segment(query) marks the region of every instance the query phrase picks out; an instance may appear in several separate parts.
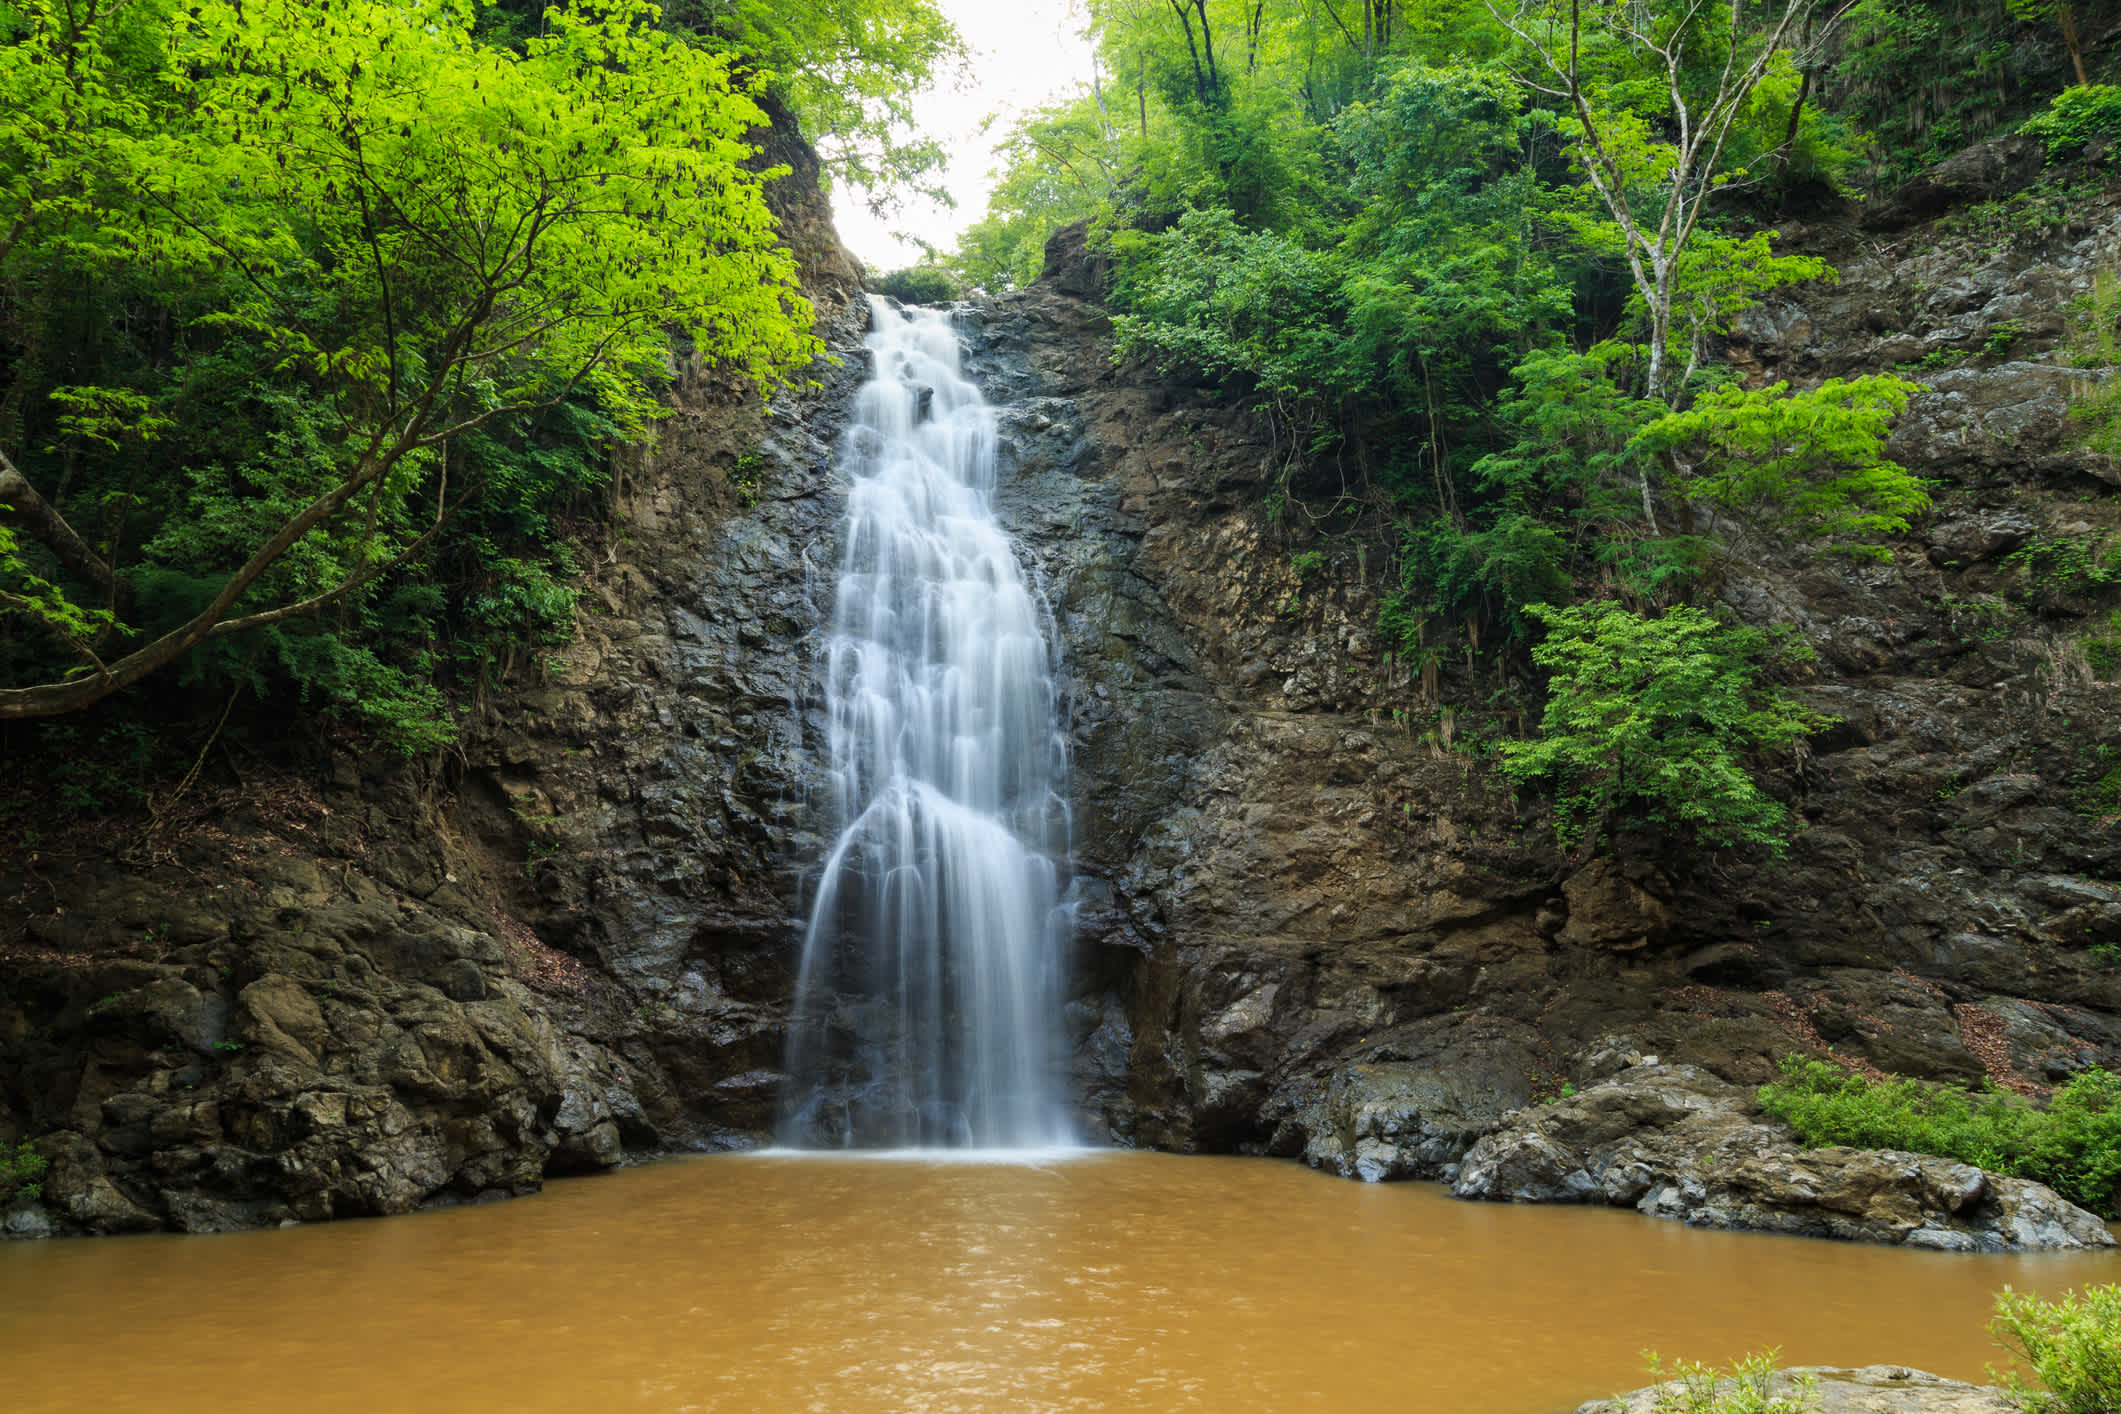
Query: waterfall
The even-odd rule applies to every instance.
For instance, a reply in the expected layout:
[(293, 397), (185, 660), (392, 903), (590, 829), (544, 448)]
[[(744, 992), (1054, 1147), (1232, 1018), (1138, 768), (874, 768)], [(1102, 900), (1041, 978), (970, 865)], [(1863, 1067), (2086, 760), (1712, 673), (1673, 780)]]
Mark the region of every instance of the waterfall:
[(1070, 1142), (1057, 1073), (1066, 921), (1060, 902), (1067, 857), (1066, 756), (1058, 718), (1048, 619), (990, 505), (997, 469), (996, 413), (961, 372), (958, 340), (948, 314), (871, 299), (873, 376), (861, 389), (839, 456), (848, 498), (834, 622), (824, 665), (836, 838), (825, 857), (807, 930), (789, 1035), (781, 1142), (800, 1147), (1038, 1148)]

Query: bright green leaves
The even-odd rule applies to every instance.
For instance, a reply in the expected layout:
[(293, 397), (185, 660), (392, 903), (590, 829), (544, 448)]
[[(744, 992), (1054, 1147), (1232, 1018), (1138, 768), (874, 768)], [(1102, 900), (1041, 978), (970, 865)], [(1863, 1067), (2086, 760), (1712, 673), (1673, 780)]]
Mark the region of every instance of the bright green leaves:
[(911, 191), (934, 192), (933, 177), (946, 160), (939, 143), (916, 135), (914, 99), (932, 80), (948, 76), (970, 60), (962, 40), (935, 0), (674, 0), (662, 7), (664, 20), (700, 45), (764, 79), (769, 89), (789, 102), (829, 172), (863, 188), (873, 209), (891, 209)]
[[(1835, 281), (1838, 274), (1822, 258), (1774, 254), (1770, 243), (1774, 233), (1760, 230), (1741, 238), (1701, 228), (1679, 253), (1670, 288), (1670, 315), (1666, 322), (1666, 357), (1681, 370), (1670, 390), (1677, 395), (1690, 391), (1689, 380), (1706, 360), (1712, 340), (1729, 333), (1732, 319), (1775, 289), (1810, 280)], [(1630, 303), (1630, 314), (1647, 326), (1645, 307), (1639, 294)]]
[(1721, 622), (1699, 610), (1679, 605), (1651, 618), (1602, 601), (1566, 608), (1536, 606), (1530, 610), (1549, 630), (1531, 657), (1552, 674), (1538, 737), (1503, 745), (1502, 770), (1516, 782), (1553, 781), (1557, 789), (1557, 829), (1563, 844), (1596, 844), (1617, 827), (1648, 828), (1713, 845), (1757, 844), (1780, 852), (1787, 834), (1787, 809), (1762, 791), (1745, 765), (1748, 754), (1789, 746), (1828, 721), (1763, 680), (1768, 669), (1810, 658), (1802, 644)]
[(1218, 376), (1240, 376), (1275, 398), (1332, 400), (1352, 392), (1356, 376), (1347, 359), (1345, 282), (1350, 274), (1336, 258), (1274, 233), (1246, 231), (1227, 210), (1189, 210), (1170, 231), (1145, 239), (1146, 257), (1134, 263), (1118, 297), (1130, 312), (1115, 318), (1115, 346), (1122, 355), (1147, 355), (1166, 366), (1184, 365)]
[(1869, 559), (1890, 557), (1880, 538), (1906, 532), (1910, 516), (1927, 509), (1931, 501), (1920, 479), (1882, 455), (1884, 438), (1919, 386), (1889, 374), (1830, 381), (1811, 391), (1790, 392), (1785, 382), (1754, 391), (1726, 385), (1703, 392), (1686, 411), (1664, 415), (1637, 435), (1637, 448), (1666, 456), (1680, 476), (1671, 493), (1743, 516), (1749, 525), (1846, 542), (1847, 550)]
[[(2121, 1284), (2103, 1284), (2066, 1292), (2053, 1303), (2006, 1286), (1996, 1297), (1990, 1332), (2044, 1388), (2035, 1388), (2016, 1367), (1999, 1376), (2013, 1406), (2030, 1414), (2103, 1414), (2121, 1406)], [(2107, 1205), (2087, 1204), (2111, 1217), (2115, 1210), (2112, 1182), (2121, 1166), (2121, 1138), (2109, 1130), (2101, 1157), (2107, 1162)], [(2094, 1077), (2107, 1084), (2110, 1105), (2114, 1078), (2095, 1070), (2076, 1077), (2056, 1096), (2056, 1106)]]
[(590, 378), (624, 420), (636, 424), (650, 412), (637, 371), (661, 363), (664, 324), (687, 328), (703, 352), (764, 376), (807, 357), (806, 318), (756, 180), (743, 173), (744, 135), (763, 115), (732, 86), (726, 61), (686, 47), (649, 28), (647, 5), (555, 9), (521, 55), (474, 44), (451, 7), (338, 0), (319, 5), (267, 0), (242, 11), (210, 3), (170, 45), (195, 73), (194, 168), (149, 202), (149, 216), (200, 233), (239, 274), (222, 317), (281, 340), (289, 367), (356, 387), (385, 407), (406, 405), (444, 376), (473, 403), (537, 401), (550, 381)]
[(2081, 153), (2089, 143), (2102, 139), (2110, 145), (2121, 140), (2121, 85), (2081, 84), (2064, 90), (2053, 99), (2048, 110), (2026, 121), (2018, 131), (2043, 140), (2048, 148), (2050, 161), (2057, 161)]
[[(514, 495), (463, 444), (563, 406), (594, 409), (600, 442), (639, 435), (660, 410), (653, 390), (673, 360), (671, 330), (687, 365), (729, 368), (770, 387), (817, 352), (791, 256), (780, 246), (746, 134), (764, 118), (725, 57), (677, 40), (644, 0), (556, 6), (519, 48), (493, 47), (474, 35), (472, 9), (438, 0), (202, 0), (179, 8), (162, 0), (0, 1), (0, 290), (15, 313), (92, 344), (114, 323), (156, 328), (153, 356), (113, 339), (74, 359), (104, 365), (55, 388), (30, 365), (13, 386), (32, 390), (17, 444), (29, 479), (105, 497), (129, 559), (118, 575), (169, 590), (141, 595), (139, 619), (160, 634), (81, 682), (6, 642), (8, 675), (33, 685), (0, 688), (0, 716), (44, 715), (85, 705), (214, 638), (243, 628), (289, 642), (288, 616), (368, 604), (379, 575), (430, 545), (464, 506)], [(0, 569), (0, 612), (108, 651), (116, 641), (18, 532)], [(547, 623), (555, 598), (538, 547), (479, 556), (502, 568), (494, 584), (530, 594), (495, 619)], [(373, 695), (386, 680), (365, 659), (304, 643), (296, 657)], [(221, 447), (222, 428), (251, 430), (253, 445)], [(394, 700), (423, 711), (424, 694), (408, 686)], [(218, 418), (200, 411), (216, 392), (228, 401)]]

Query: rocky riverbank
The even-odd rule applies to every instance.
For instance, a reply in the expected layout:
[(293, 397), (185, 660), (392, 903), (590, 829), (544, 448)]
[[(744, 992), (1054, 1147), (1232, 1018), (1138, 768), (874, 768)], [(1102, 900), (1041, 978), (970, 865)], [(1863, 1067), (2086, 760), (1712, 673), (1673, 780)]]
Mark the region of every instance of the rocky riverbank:
[(1944, 1159), (1888, 1150), (1801, 1149), (1788, 1127), (1753, 1114), (1751, 1095), (1697, 1068), (1647, 1061), (1569, 1098), (1518, 1111), (1477, 1141), (1449, 1174), (1454, 1197), (1520, 1202), (1605, 1204), (1702, 1227), (1887, 1243), (1940, 1251), (2064, 1250), (2115, 1245), (2105, 1223), (2042, 1185)]
[[(1892, 1365), (1875, 1365), (1858, 1368), (1799, 1367), (1777, 1372), (1768, 1380), (1770, 1397), (1789, 1400), (1802, 1388), (1808, 1387), (1812, 1403), (1804, 1406), (1814, 1414), (2011, 1414), (2019, 1408), (1999, 1388), (1962, 1383), (1923, 1371)], [(1662, 1384), (1582, 1404), (1574, 1414), (1656, 1414), (1660, 1397), (1679, 1392), (1673, 1384)]]

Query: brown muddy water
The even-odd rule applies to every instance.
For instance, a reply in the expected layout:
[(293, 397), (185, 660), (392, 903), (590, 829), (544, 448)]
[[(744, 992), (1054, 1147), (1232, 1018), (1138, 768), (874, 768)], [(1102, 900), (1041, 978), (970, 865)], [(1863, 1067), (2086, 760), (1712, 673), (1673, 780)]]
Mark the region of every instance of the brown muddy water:
[(8, 1411), (706, 1411), (928, 1414), (1361, 1408), (1427, 1414), (1547, 1414), (1640, 1382), (1640, 1351), (1717, 1360), (1773, 1345), (1792, 1363), (1904, 1363), (1977, 1380), (1995, 1353), (1983, 1329), (1992, 1291), (2006, 1283), (2045, 1291), (2121, 1277), (2121, 1257), (1970, 1257), (1692, 1230), (1622, 1212), (1455, 1203), (1432, 1185), (1360, 1186), (1277, 1161), (1109, 1153), (1027, 1164), (762, 1156), (685, 1159), (553, 1186), (534, 1199), (399, 1218), (214, 1237), (149, 1237), (0, 1245), (0, 1385)]

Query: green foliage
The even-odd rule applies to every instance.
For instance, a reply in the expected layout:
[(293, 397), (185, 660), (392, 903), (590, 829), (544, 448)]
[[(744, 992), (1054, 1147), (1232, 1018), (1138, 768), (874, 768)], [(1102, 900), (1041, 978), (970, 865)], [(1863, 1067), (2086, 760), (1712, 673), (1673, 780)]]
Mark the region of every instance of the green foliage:
[(2004, 131), (2047, 104), (2049, 97), (2074, 80), (2065, 53), (2040, 33), (2046, 21), (2017, 14), (2012, 0), (1858, 0), (1843, 21), (1840, 61), (1816, 76), (1820, 96), (1857, 129), (1872, 136), (1866, 163), (1873, 187), (1887, 189), (1973, 143)]
[[(912, 191), (930, 192), (946, 157), (939, 143), (919, 134), (913, 99), (933, 80), (946, 79), (970, 59), (960, 36), (935, 0), (807, 0), (799, 5), (777, 0), (674, 0), (663, 7), (663, 22), (708, 49), (757, 74), (793, 108), (830, 173), (863, 188), (872, 210), (890, 210)], [(532, 17), (543, 14), (541, 0), (525, 0)]]
[(1773, 1391), (1779, 1352), (1772, 1350), (1736, 1359), (1726, 1372), (1695, 1362), (1681, 1360), (1668, 1367), (1654, 1352), (1648, 1356), (1648, 1372), (1653, 1380), (1670, 1385), (1657, 1393), (1652, 1414), (1806, 1414), (1816, 1408), (1814, 1378), (1806, 1373), (1792, 1377), (1790, 1394), (1780, 1396)]
[(1338, 402), (1353, 394), (1360, 377), (1346, 334), (1349, 312), (1344, 288), (1347, 272), (1333, 254), (1312, 251), (1285, 235), (1245, 230), (1229, 210), (1188, 210), (1171, 230), (1140, 243), (1118, 297), (1128, 312), (1115, 319), (1115, 348), (1122, 357), (1145, 357), (1166, 368), (1181, 367), (1217, 377), (1238, 379), (1271, 397), (1285, 400)]
[(2042, 1181), (2073, 1202), (2107, 1218), (2121, 1216), (2121, 1077), (2097, 1069), (2081, 1072), (2056, 1091), (2044, 1109), (2002, 1092), (1977, 1093), (1905, 1079), (1876, 1083), (1828, 1064), (1792, 1056), (1783, 1060), (1783, 1078), (1760, 1089), (1759, 1098), (1764, 1111), (1791, 1124), (1806, 1144), (1901, 1149), (1961, 1160), (1999, 1173)]
[(2070, 304), (2066, 345), (2073, 363), (2079, 368), (2098, 371), (2101, 376), (2083, 379), (2073, 388), (2071, 415), (2084, 445), (2110, 457), (2121, 457), (2121, 277), (2111, 270), (2097, 271), (2091, 292)]
[(1872, 559), (1890, 558), (1879, 538), (1906, 531), (1909, 517), (1928, 508), (1931, 501), (1920, 480), (1882, 455), (1884, 440), (1918, 385), (1891, 375), (1872, 375), (1849, 380), (1831, 379), (1815, 389), (1791, 394), (1785, 382), (1752, 391), (1730, 384), (1705, 391), (1687, 410), (1660, 417), (1636, 436), (1641, 450), (1670, 456), (1676, 468), (1686, 456), (1687, 475), (1676, 491), (1719, 509), (1745, 514), (1756, 524), (1793, 533), (1847, 541), (1850, 552)]
[[(2104, 743), (2094, 747), (2090, 761), (2073, 775), (2073, 803), (2077, 813), (2091, 819), (2109, 819), (2121, 816), (2121, 751)], [(2121, 642), (2115, 642), (2109, 652), (2121, 658)], [(2115, 667), (2107, 666), (2100, 671), (2113, 672)]]
[(965, 292), (957, 277), (948, 270), (934, 265), (917, 265), (878, 276), (869, 282), (870, 288), (878, 293), (908, 304), (944, 304), (963, 299)]
[(48, 1167), (48, 1161), (34, 1149), (26, 1139), (10, 1144), (0, 1143), (0, 1206), (36, 1200), (42, 1196), (41, 1177)]
[(2021, 124), (2020, 133), (2041, 139), (2047, 145), (2050, 162), (2079, 154), (2094, 140), (2121, 141), (2121, 85), (2086, 84), (2069, 87), (2055, 96), (2047, 110)]
[(1800, 644), (1718, 621), (1702, 611), (1678, 605), (1656, 618), (1642, 616), (1610, 601), (1565, 608), (1534, 606), (1530, 611), (1549, 631), (1531, 657), (1550, 672), (1547, 703), (1537, 739), (1503, 744), (1502, 770), (1516, 782), (1553, 781), (1557, 790), (1557, 829), (1562, 843), (1597, 842), (1615, 829), (1646, 826), (1718, 846), (1754, 844), (1779, 852), (1787, 840), (1787, 810), (1763, 792), (1744, 763), (1747, 753), (1788, 746), (1827, 721), (1761, 680), (1765, 669), (1810, 657)]
[(792, 259), (779, 245), (746, 136), (765, 116), (742, 89), (758, 53), (673, 39), (646, 4), (554, 8), (519, 39), (442, 0), (176, 5), (167, 0), (105, 0), (85, 6), (6, 0), (0, 13), (0, 281), (0, 447), (112, 563), (115, 585), (89, 584), (14, 526), (0, 532), (0, 683), (0, 716), (77, 706), (89, 652), (136, 677), (186, 649), (191, 681), (276, 691), (368, 719), (404, 750), (434, 745), (454, 732), (442, 679), (482, 684), (524, 645), (564, 640), (572, 621), (573, 538), (596, 513), (610, 447), (659, 417), (658, 381), (673, 352), (774, 384), (815, 353)]
[(2068, 538), (2040, 537), (2004, 558), (2002, 565), (2014, 573), (2013, 593), (2035, 611), (2071, 613), (2081, 612), (2082, 600), (2103, 600), (2121, 581), (2121, 544), (2107, 537), (2073, 536)]
[[(1637, 618), (1607, 604), (1558, 629), (1552, 616), (1583, 592), (1619, 593), (1652, 610), (1685, 600), (1741, 529), (1820, 537), (1873, 557), (1928, 503), (1923, 487), (1880, 450), (1913, 385), (1892, 377), (1743, 392), (1711, 363), (1738, 315), (1772, 290), (1834, 273), (1732, 220), (1741, 203), (1841, 187), (1862, 142), (1852, 125), (1818, 103), (1824, 23), (1781, 25), (1775, 13), (1682, 6), (1448, 0), (1425, 10), (1203, 0), (1093, 0), (1089, 13), (1102, 64), (1096, 85), (1043, 106), (1009, 132), (996, 199), (959, 249), (959, 269), (991, 289), (1034, 277), (1046, 231), (1082, 218), (1111, 262), (1117, 354), (1206, 383), (1262, 415), (1277, 478), (1263, 509), (1387, 524), (1398, 544), (1379, 624), (1432, 700), (1445, 664), (1495, 646), (1515, 656), (1546, 622), (1543, 666), (1556, 669), (1548, 735), (1511, 750), (1518, 779), (1555, 779), (1569, 838), (1599, 837), (1624, 820), (1715, 843), (1780, 843), (1787, 820), (1749, 775), (1743, 754), (1786, 744), (1816, 721), (1763, 683), (1766, 670), (1796, 653), (1683, 609)], [(1611, 640), (1568, 664), (1566, 643)]]
[(2033, 1389), (2018, 1370), (2005, 1372), (1998, 1377), (2020, 1408), (2035, 1414), (2110, 1414), (2121, 1406), (2121, 1284), (2092, 1285), (2048, 1302), (2006, 1286), (1997, 1296), (1989, 1329), (2000, 1344), (2033, 1371), (2044, 1389)]

